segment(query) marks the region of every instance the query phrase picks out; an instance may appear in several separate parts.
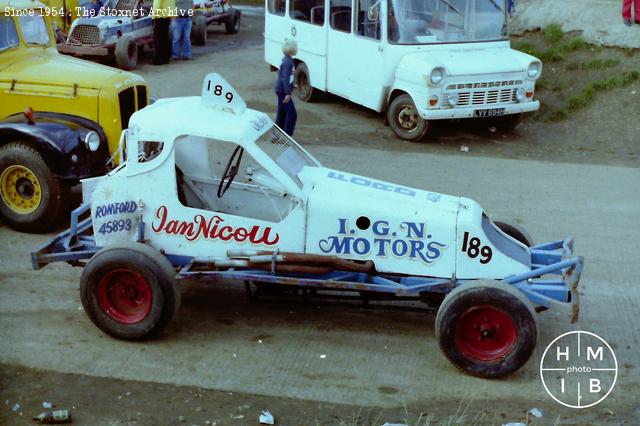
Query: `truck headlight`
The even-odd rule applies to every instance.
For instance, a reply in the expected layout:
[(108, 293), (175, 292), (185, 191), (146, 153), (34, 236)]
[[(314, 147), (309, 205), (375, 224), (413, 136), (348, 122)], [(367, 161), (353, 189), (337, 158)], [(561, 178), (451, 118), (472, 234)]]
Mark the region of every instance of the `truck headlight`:
[(448, 101), (451, 107), (455, 107), (457, 106), (459, 101), (459, 97), (457, 93), (453, 93), (448, 95)]
[(521, 87), (517, 89), (515, 93), (515, 97), (518, 102), (522, 102), (524, 101), (525, 93), (524, 88)]
[(98, 134), (94, 131), (89, 131), (86, 135), (84, 139), (85, 146), (88, 150), (93, 152), (97, 151), (100, 145), (100, 138)]
[(441, 83), (442, 82), (444, 78), (445, 72), (444, 68), (440, 67), (435, 67), (431, 72), (429, 76), (429, 79), (432, 84), (437, 85)]
[(531, 78), (536, 78), (539, 76), (541, 69), (541, 63), (536, 61), (530, 63), (527, 69), (527, 75)]

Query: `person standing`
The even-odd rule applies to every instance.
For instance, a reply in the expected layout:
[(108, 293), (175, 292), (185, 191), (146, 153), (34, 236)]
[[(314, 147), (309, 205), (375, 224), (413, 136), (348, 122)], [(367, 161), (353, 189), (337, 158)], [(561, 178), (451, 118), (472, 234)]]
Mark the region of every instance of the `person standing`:
[(631, 13), (632, 5), (633, 3), (634, 9), (634, 20), (636, 24), (640, 24), (640, 0), (623, 0), (622, 16), (624, 21), (625, 25), (630, 26), (632, 25)]
[(294, 84), (294, 65), (293, 58), (297, 53), (297, 43), (293, 40), (285, 39), (283, 46), (283, 52), (284, 56), (277, 74), (275, 89), (278, 101), (276, 116), (276, 125), (280, 127), (284, 132), (291, 136), (293, 135), (297, 119), (297, 113), (293, 102), (292, 95)]
[(171, 48), (169, 30), (172, 13), (175, 11), (175, 0), (153, 0), (153, 9), (152, 14), (153, 22), (154, 54), (154, 65), (160, 65), (169, 63), (171, 55)]
[(192, 27), (193, 5), (193, 0), (176, 0), (177, 15), (172, 21), (172, 59), (176, 60), (180, 58), (186, 60), (191, 59), (191, 43), (190, 38)]

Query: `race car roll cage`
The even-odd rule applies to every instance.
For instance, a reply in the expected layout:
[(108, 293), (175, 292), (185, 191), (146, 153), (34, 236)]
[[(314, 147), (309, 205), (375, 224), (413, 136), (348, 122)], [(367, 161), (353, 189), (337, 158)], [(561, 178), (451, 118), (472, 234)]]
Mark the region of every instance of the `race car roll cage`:
[[(277, 252), (258, 252), (254, 250), (228, 250), (226, 258), (199, 258), (181, 255), (164, 254), (177, 270), (177, 279), (223, 279), (244, 281), (248, 290), (251, 282), (307, 288), (313, 291), (322, 290), (353, 292), (369, 292), (405, 299), (420, 299), (424, 293), (438, 293), (444, 296), (455, 288), (476, 281), (471, 279), (464, 280), (426, 277), (376, 273), (374, 269), (362, 273), (365, 268), (351, 267), (330, 256), (315, 256), (333, 260), (335, 265), (321, 261), (319, 269), (311, 266), (306, 269), (287, 268), (284, 254)], [(565, 239), (531, 246), (531, 271), (506, 277), (502, 281), (520, 289), (539, 311), (556, 306), (566, 306), (571, 308), (571, 323), (577, 321), (579, 310), (579, 298), (577, 287), (583, 269), (584, 259), (580, 256), (573, 256), (573, 237)], [(90, 210), (90, 204), (84, 204), (72, 211), (70, 228), (58, 235), (31, 255), (33, 268), (37, 270), (50, 263), (66, 262), (74, 266), (81, 266), (100, 250), (92, 235), (92, 220), (90, 215), (82, 219)], [(145, 224), (141, 218), (136, 231), (136, 240), (140, 243), (145, 243)], [(138, 203), (138, 209), (142, 218), (143, 203)]]

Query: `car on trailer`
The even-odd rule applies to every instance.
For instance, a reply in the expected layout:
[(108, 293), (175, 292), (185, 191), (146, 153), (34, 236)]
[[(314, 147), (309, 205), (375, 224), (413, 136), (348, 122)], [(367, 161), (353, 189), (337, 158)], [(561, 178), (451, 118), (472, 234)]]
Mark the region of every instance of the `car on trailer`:
[(227, 34), (234, 34), (239, 32), (241, 23), (241, 11), (233, 7), (228, 0), (194, 0), (194, 9), (192, 39), (193, 43), (199, 45), (205, 45), (207, 38), (208, 25), (212, 24), (225, 25), (225, 30)]
[(84, 205), (72, 213), (71, 228), (31, 255), (34, 269), (59, 260), (84, 267), (80, 282), (81, 301), (88, 316), (102, 331), (120, 339), (143, 339), (157, 334), (170, 322), (180, 303), (180, 282), (191, 278), (243, 280), (247, 286), (304, 288), (314, 293), (342, 291), (371, 296), (421, 300), (437, 308), (436, 333), (440, 348), (453, 364), (469, 374), (485, 377), (501, 377), (518, 369), (529, 359), (537, 343), (537, 312), (550, 308), (564, 310), (576, 321), (578, 313), (578, 284), (584, 260), (573, 255), (572, 238), (534, 245), (527, 233), (516, 225), (492, 221), (474, 200), (407, 187), (324, 167), (264, 114), (248, 108), (235, 90), (217, 73), (206, 76), (201, 96), (160, 100), (132, 116), (125, 134), (127, 161), (106, 176), (83, 180)]
[(118, 163), (119, 158), (111, 155), (117, 150), (122, 130), (127, 128), (130, 115), (150, 102), (146, 81), (138, 75), (59, 54), (46, 5), (37, 1), (23, 0), (0, 0), (0, 217), (4, 223), (17, 230), (27, 232), (42, 232), (47, 230), (61, 217), (67, 215), (72, 202), (71, 187), (79, 183), (80, 179), (103, 174)]
[(113, 57), (118, 67), (125, 70), (131, 70), (136, 68), (139, 55), (145, 46), (153, 46), (153, 25), (151, 13), (151, 2), (142, 0), (107, 0), (96, 16), (80, 17), (73, 21), (66, 42), (58, 44), (58, 50), (62, 53), (79, 57), (108, 59)]

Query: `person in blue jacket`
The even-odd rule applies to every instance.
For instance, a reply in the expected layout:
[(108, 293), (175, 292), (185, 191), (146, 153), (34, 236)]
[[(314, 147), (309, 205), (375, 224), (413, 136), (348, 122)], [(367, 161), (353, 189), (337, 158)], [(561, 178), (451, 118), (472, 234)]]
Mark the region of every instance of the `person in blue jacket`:
[(278, 101), (276, 117), (276, 125), (280, 127), (284, 132), (291, 136), (293, 135), (297, 119), (297, 114), (292, 97), (292, 93), (294, 86), (294, 65), (293, 58), (297, 53), (297, 43), (293, 40), (285, 39), (282, 50), (284, 55), (282, 62), (277, 74), (275, 89)]

